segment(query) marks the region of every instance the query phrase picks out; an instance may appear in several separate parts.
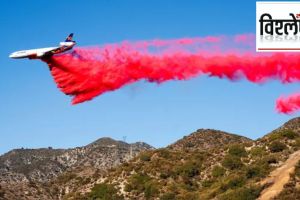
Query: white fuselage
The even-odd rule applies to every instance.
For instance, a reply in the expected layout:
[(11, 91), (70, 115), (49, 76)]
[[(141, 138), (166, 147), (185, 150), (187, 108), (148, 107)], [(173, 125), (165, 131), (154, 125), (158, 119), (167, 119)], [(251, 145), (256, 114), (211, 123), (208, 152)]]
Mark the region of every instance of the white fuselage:
[(25, 50), (17, 51), (10, 54), (9, 57), (12, 58), (18, 59), (19, 58), (28, 58), (32, 59), (41, 58), (47, 54), (47, 53), (51, 53), (51, 55), (64, 52), (71, 49), (76, 43), (74, 42), (60, 42), (60, 46), (58, 47), (51, 47), (35, 49)]
[(35, 55), (38, 57), (42, 57), (45, 53), (55, 49), (58, 47), (46, 47), (48, 48), (43, 48), (35, 49), (25, 50), (17, 51), (9, 55), (10, 58), (25, 58)]

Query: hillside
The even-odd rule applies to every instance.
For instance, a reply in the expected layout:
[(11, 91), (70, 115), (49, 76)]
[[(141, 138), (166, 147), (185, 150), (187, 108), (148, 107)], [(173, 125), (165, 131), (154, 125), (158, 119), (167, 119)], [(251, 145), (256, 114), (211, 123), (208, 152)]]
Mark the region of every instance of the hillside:
[[(6, 173), (6, 177), (14, 177), (19, 182), (24, 183), (24, 179), (30, 180), (24, 190), (21, 186), (13, 187), (31, 192), (20, 195), (16, 199), (53, 199), (76, 200), (94, 199), (113, 200), (130, 199), (193, 200), (204, 199), (239, 200), (270, 199), (265, 196), (277, 199), (292, 199), (300, 196), (300, 177), (299, 173), (300, 143), (300, 118), (295, 118), (257, 140), (253, 140), (234, 134), (211, 129), (200, 129), (193, 133), (164, 148), (155, 149), (144, 143), (127, 144), (107, 138), (100, 139), (84, 147), (66, 150), (41, 149), (36, 151), (44, 151), (41, 156), (33, 150), (14, 150), (0, 157), (2, 172), (9, 168), (12, 175)], [(12, 195), (13, 191), (2, 185), (0, 189), (0, 196)], [(37, 165), (36, 157), (43, 160), (44, 164)], [(24, 170), (24, 163), (31, 166), (30, 170)], [(37, 169), (40, 173), (34, 173)], [(28, 190), (29, 185), (32, 190)]]
[(265, 188), (261, 193), (259, 199), (263, 200), (266, 199), (271, 199), (277, 196), (278, 196), (279, 193), (284, 192), (283, 190), (285, 185), (289, 182), (291, 174), (295, 172), (295, 168), (297, 167), (297, 163), (299, 162), (300, 158), (300, 150), (298, 150), (289, 156), (289, 157), (282, 165), (271, 172), (268, 177), (261, 181), (262, 186), (263, 185), (269, 185), (271, 186)]
[[(40, 199), (42, 194), (42, 198), (49, 199), (49, 193), (47, 185), (61, 175), (70, 171), (74, 171), (78, 172), (82, 169), (91, 169), (92, 171), (101, 170), (105, 170), (116, 166), (129, 160), (135, 156), (140, 152), (149, 149), (154, 149), (149, 145), (141, 142), (130, 144), (123, 142), (114, 140), (110, 138), (102, 138), (94, 142), (85, 146), (69, 149), (54, 149), (50, 148), (36, 149), (17, 149), (0, 156), (0, 187), (5, 193), (4, 197), (11, 199), (12, 198), (16, 198), (16, 188), (18, 188), (18, 194), (24, 196)], [(19, 197), (17, 198), (22, 199), (24, 197)]]
[(168, 148), (174, 150), (180, 150), (187, 149), (194, 150), (198, 149), (207, 150), (217, 148), (221, 146), (225, 146), (234, 143), (243, 143), (252, 142), (252, 140), (248, 138), (241, 136), (220, 131), (211, 129), (200, 129), (195, 132), (189, 135), (184, 137), (173, 144), (169, 145)]
[[(207, 129), (200, 129), (169, 146), (168, 147), (144, 152), (132, 160), (108, 172), (105, 176), (98, 179), (98, 183), (84, 192), (79, 191), (67, 195), (64, 199), (94, 199), (98, 198), (103, 199), (159, 199), (166, 200), (170, 199), (189, 200), (195, 199), (246, 200), (255, 199), (259, 198), (262, 191), (275, 183), (266, 183), (262, 181), (268, 177), (271, 172), (284, 165), (289, 156), (300, 149), (300, 118), (296, 118), (286, 123), (282, 126), (261, 138), (255, 141), (237, 135), (215, 130)], [(290, 180), (289, 174), (287, 179)]]

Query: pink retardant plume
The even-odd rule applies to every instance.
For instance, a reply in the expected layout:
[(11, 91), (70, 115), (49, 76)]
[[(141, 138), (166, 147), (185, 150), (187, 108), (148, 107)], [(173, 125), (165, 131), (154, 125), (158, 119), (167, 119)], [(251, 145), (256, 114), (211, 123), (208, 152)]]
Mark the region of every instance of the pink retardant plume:
[[(111, 44), (99, 47), (76, 48), (75, 50), (64, 54), (56, 55), (46, 60), (49, 66), (54, 79), (61, 91), (68, 95), (73, 96), (73, 104), (81, 103), (109, 91), (113, 91), (122, 87), (128, 84), (143, 80), (151, 82), (162, 83), (169, 80), (187, 80), (197, 76), (204, 75), (232, 80), (236, 80), (245, 79), (254, 83), (262, 83), (272, 79), (285, 83), (296, 82), (300, 80), (300, 55), (293, 53), (256, 53), (254, 48), (255, 42), (255, 36), (250, 34), (245, 35), (197, 38), (187, 38), (175, 40), (159, 40), (132, 42), (127, 41), (119, 44)], [(286, 99), (279, 98), (276, 108), (279, 112), (286, 113), (293, 112), (300, 109), (300, 98), (291, 97)]]
[(278, 98), (276, 104), (276, 108), (279, 112), (284, 113), (292, 113), (299, 110), (300, 108), (300, 94), (294, 94), (287, 97), (282, 97)]

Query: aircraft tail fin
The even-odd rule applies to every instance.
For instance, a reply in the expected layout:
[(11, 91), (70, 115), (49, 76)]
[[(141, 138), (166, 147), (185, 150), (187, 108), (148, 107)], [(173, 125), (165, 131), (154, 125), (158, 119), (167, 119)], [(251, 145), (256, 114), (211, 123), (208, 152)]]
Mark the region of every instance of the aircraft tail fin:
[(69, 35), (66, 39), (65, 42), (72, 42), (73, 40), (73, 35), (75, 34), (72, 33), (70, 34)]

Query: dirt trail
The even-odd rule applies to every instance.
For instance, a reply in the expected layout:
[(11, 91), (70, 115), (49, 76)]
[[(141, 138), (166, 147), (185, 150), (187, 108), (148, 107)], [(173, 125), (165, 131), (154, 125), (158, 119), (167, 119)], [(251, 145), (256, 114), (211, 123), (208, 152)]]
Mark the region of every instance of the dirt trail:
[(271, 172), (269, 176), (260, 182), (261, 185), (270, 184), (270, 186), (266, 188), (262, 191), (260, 196), (257, 200), (269, 200), (273, 198), (281, 192), (284, 187), (284, 185), (288, 182), (290, 178), (290, 174), (294, 172), (295, 166), (300, 159), (300, 150), (299, 150), (290, 155), (290, 156), (282, 166), (278, 168)]

